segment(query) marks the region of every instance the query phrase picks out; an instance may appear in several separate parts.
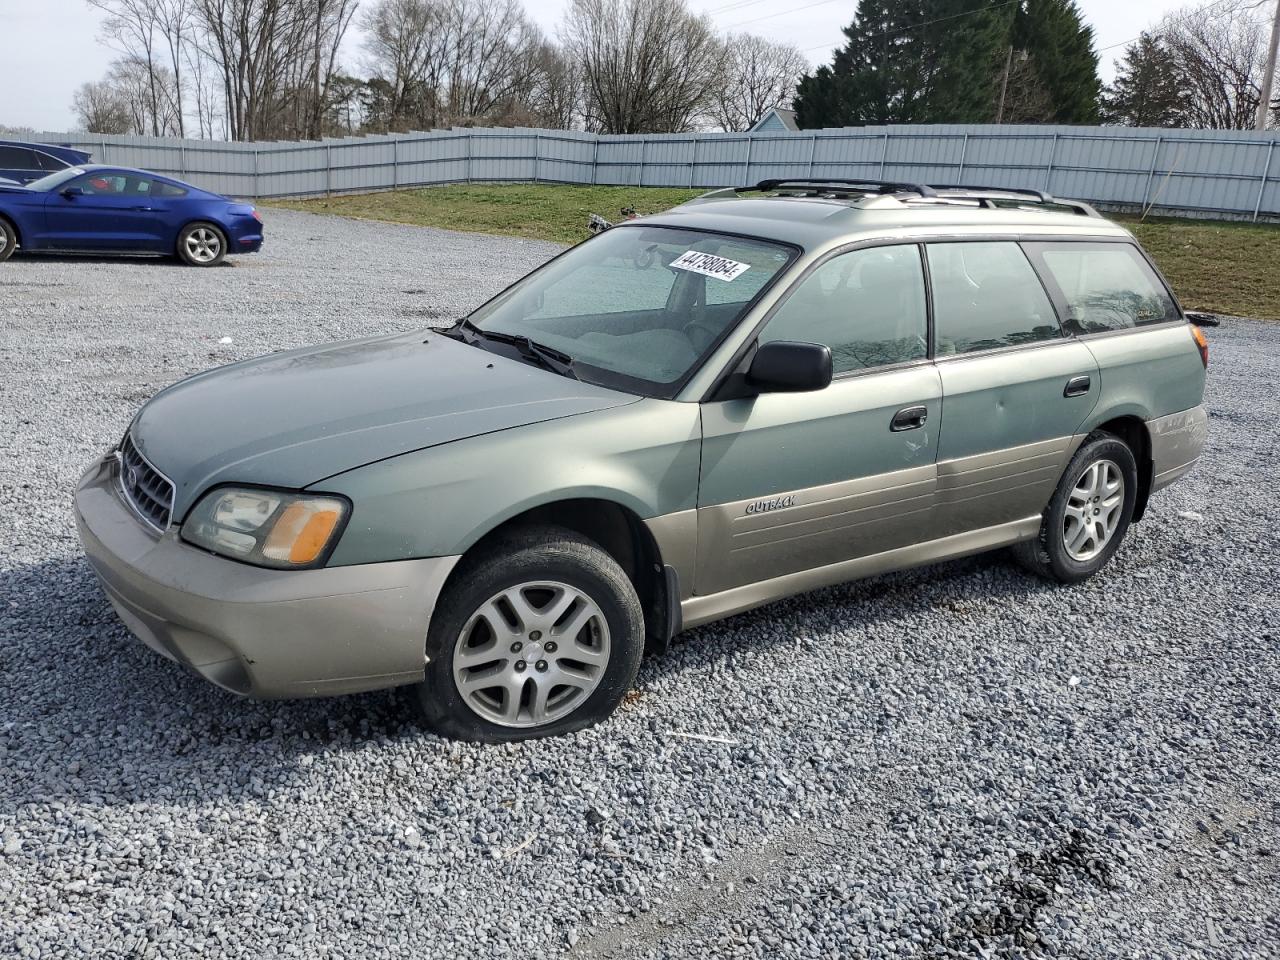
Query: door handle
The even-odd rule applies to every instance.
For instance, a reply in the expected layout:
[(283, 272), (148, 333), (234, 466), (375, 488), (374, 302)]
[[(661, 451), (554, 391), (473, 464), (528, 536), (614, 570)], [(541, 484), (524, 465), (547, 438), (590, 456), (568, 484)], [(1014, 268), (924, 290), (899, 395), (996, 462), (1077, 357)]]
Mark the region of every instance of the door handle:
[(1082, 396), (1088, 393), (1091, 387), (1091, 378), (1086, 375), (1072, 377), (1067, 383), (1064, 389), (1063, 394), (1064, 398), (1068, 398)]
[(892, 418), (890, 428), (892, 433), (922, 428), (927, 421), (928, 413), (927, 407), (919, 405), (899, 410)]

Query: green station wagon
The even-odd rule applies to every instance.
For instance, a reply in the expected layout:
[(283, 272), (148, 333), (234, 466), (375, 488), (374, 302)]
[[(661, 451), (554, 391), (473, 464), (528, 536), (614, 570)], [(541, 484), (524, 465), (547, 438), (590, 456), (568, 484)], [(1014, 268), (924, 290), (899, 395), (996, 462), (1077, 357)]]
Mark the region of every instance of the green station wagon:
[(714, 192), (666, 213), (618, 225), (551, 260), (452, 327), (285, 352), (205, 372), (165, 389), (139, 410), (120, 444), (86, 471), (74, 498), (83, 547), (121, 618), (143, 642), (229, 691), (259, 697), (319, 697), (414, 683), (427, 722), (445, 735), (490, 742), (578, 730), (611, 714), (634, 679), (644, 650), (661, 650), (679, 631), (820, 586), (1008, 546), (1034, 571), (1067, 584), (1090, 576), (1109, 560), (1153, 493), (1191, 469), (1204, 446), (1207, 346), (1133, 236), (1083, 204), (1025, 191), (805, 179)]

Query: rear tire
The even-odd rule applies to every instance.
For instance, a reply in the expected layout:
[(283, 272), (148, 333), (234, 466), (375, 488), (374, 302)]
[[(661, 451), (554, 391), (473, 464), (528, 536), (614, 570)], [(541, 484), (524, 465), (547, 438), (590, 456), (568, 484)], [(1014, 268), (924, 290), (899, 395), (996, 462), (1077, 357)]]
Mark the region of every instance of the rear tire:
[(195, 222), (184, 227), (179, 235), (177, 243), (177, 256), (190, 266), (209, 267), (221, 264), (227, 253), (228, 241), (222, 230), (212, 223), (204, 222)]
[(0, 263), (8, 260), (17, 247), (17, 237), (16, 232), (13, 227), (7, 220), (0, 218)]
[(426, 676), (416, 693), (422, 715), (430, 729), (450, 738), (489, 743), (516, 741), (568, 733), (597, 723), (611, 715), (634, 680), (645, 644), (642, 608), (632, 583), (617, 562), (598, 545), (565, 528), (543, 526), (515, 532), (460, 568), (438, 603), (428, 631)]
[(1080, 582), (1094, 575), (1109, 561), (1119, 547), (1133, 516), (1138, 486), (1137, 466), (1133, 453), (1123, 441), (1109, 433), (1098, 431), (1088, 437), (1069, 463), (1046, 510), (1038, 538), (1014, 546), (1014, 555), (1023, 566), (1041, 576), (1066, 584)]

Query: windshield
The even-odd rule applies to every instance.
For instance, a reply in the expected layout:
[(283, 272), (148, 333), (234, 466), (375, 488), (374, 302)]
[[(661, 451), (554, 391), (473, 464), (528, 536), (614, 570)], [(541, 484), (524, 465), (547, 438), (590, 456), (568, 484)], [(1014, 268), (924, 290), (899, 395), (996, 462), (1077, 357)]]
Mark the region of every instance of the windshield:
[(85, 173), (83, 169), (71, 167), (56, 172), (30, 182), (26, 185), (28, 189), (38, 191), (49, 191), (72, 179)]
[(621, 225), (577, 246), (523, 280), (474, 313), (469, 320), (484, 332), (526, 337), (571, 359), (573, 373), (588, 381), (653, 396), (670, 397), (792, 259), (795, 249), (769, 242), (666, 227)]

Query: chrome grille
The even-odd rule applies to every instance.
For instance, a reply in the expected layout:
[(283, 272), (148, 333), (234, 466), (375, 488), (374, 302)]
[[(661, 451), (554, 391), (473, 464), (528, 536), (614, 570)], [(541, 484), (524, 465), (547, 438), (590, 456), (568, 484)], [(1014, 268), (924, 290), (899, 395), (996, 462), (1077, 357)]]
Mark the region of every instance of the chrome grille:
[(144, 522), (158, 531), (164, 531), (169, 526), (173, 504), (174, 490), (172, 482), (152, 466), (137, 449), (130, 436), (126, 435), (120, 446), (119, 484), (123, 498)]

